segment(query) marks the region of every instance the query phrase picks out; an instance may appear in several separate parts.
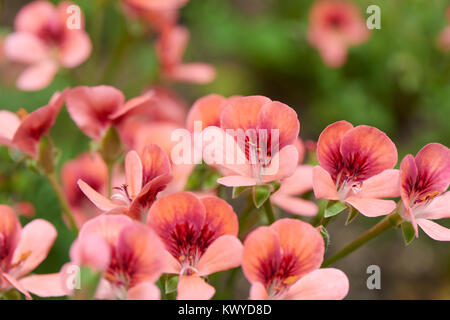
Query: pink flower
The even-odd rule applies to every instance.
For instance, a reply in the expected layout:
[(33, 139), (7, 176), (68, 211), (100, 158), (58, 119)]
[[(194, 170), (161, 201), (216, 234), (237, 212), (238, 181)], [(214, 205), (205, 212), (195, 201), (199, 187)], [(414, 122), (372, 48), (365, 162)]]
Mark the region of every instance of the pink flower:
[(209, 299), (215, 294), (215, 289), (201, 278), (216, 272), (225, 270), (239, 266), (242, 258), (242, 245), (237, 237), (238, 231), (238, 219), (231, 206), (221, 199), (216, 197), (210, 197), (198, 198), (189, 192), (181, 192), (165, 196), (157, 200), (148, 212), (148, 224), (159, 234), (165, 245), (167, 252), (168, 265), (165, 272), (179, 275), (177, 299)]
[(219, 183), (228, 186), (252, 186), (285, 178), (293, 174), (297, 165), (298, 152), (294, 144), (298, 136), (300, 125), (295, 110), (280, 102), (274, 101), (262, 96), (250, 96), (248, 97), (239, 97), (232, 99), (221, 113), (221, 129), (214, 127), (205, 128), (203, 141), (208, 140), (208, 136), (215, 137), (221, 137), (220, 141), (212, 143), (212, 154), (207, 146), (204, 149), (204, 157), (208, 164), (219, 154), (218, 163), (235, 173), (218, 179)]
[(48, 222), (41, 219), (34, 220), (22, 228), (12, 208), (5, 205), (0, 205), (0, 291), (6, 291), (12, 288), (16, 289), (23, 293), (27, 299), (32, 299), (26, 287), (21, 284), (22, 281), (27, 279), (26, 275), (32, 271), (45, 259), (57, 236), (57, 230)]
[(397, 150), (394, 144), (385, 133), (373, 127), (363, 125), (355, 127), (345, 121), (338, 121), (328, 126), (320, 135), (317, 147), (317, 156), (320, 166), (315, 167), (313, 173), (313, 187), (316, 198), (336, 200), (349, 204), (365, 215), (371, 217), (389, 214), (395, 209), (396, 203), (391, 200), (381, 200), (380, 198), (399, 197), (399, 171), (391, 169), (397, 164)]
[(179, 26), (172, 27), (162, 31), (158, 40), (155, 45), (156, 53), (160, 63), (163, 75), (171, 81), (197, 83), (201, 84), (208, 83), (214, 80), (216, 74), (215, 70), (211, 65), (204, 63), (181, 63), (186, 49), (189, 38), (189, 33), (186, 28)]
[(163, 10), (178, 9), (185, 5), (188, 1), (189, 0), (124, 0), (125, 3), (130, 6), (136, 8), (134, 9), (151, 10)]
[(433, 239), (441, 241), (450, 241), (450, 229), (444, 227), (430, 220), (445, 218), (450, 218), (450, 192), (446, 192), (450, 183), (450, 151), (447, 147), (437, 143), (430, 143), (421, 149), (415, 157), (410, 154), (403, 159), (400, 166), (401, 178), (401, 196), (403, 205), (400, 211), (401, 216), (408, 221), (411, 221), (418, 237), (418, 225)]
[(76, 158), (65, 163), (64, 164), (61, 170), (61, 175), (64, 192), (74, 215), (76, 222), (79, 227), (83, 225), (86, 221), (94, 217), (102, 212), (89, 201), (83, 194), (78, 185), (78, 180), (82, 180), (88, 184), (93, 189), (102, 194), (107, 193), (107, 183), (108, 175), (106, 165), (98, 153), (83, 153)]
[(166, 263), (164, 258), (164, 246), (156, 233), (146, 226), (123, 215), (101, 215), (85, 223), (81, 229), (78, 237), (71, 249), (71, 262), (63, 267), (59, 273), (44, 275), (36, 275), (22, 281), (23, 286), (36, 295), (44, 297), (71, 295), (73, 288), (68, 287), (68, 277), (71, 265), (89, 266), (95, 270), (103, 271), (103, 275), (96, 293), (96, 298), (105, 299), (155, 300), (160, 298), (160, 291), (154, 283), (161, 275)]
[(258, 300), (274, 299), (301, 300), (343, 299), (347, 295), (349, 288), (349, 282), (346, 276), (342, 271), (332, 268), (319, 269), (323, 259), (324, 249), (324, 241), (319, 232), (312, 226), (296, 219), (280, 219), (269, 227), (259, 227), (247, 236), (244, 242), (244, 249), (242, 266), (245, 275), (251, 284), (250, 298)]
[(366, 28), (365, 21), (360, 12), (359, 8), (353, 2), (338, 0), (319, 0), (314, 3), (311, 9), (309, 17), (310, 24), (308, 32), (308, 42), (319, 51), (325, 63), (331, 67), (340, 67), (345, 63), (347, 55), (348, 48), (365, 42), (370, 36), (369, 30)]
[(23, 90), (31, 91), (43, 89), (50, 84), (59, 67), (72, 68), (79, 66), (89, 57), (92, 47), (89, 37), (83, 28), (71, 28), (68, 24), (70, 14), (67, 9), (73, 3), (66, 1), (62, 2), (56, 7), (48, 1), (33, 1), (22, 8), (15, 19), (15, 32), (8, 36), (5, 42), (5, 52), (8, 58), (15, 62), (24, 63), (27, 67), (17, 80), (17, 87)]
[(34, 158), (37, 158), (38, 146), (42, 136), (48, 134), (50, 129), (54, 124), (57, 116), (63, 105), (66, 91), (61, 92), (63, 93), (56, 93), (51, 99), (49, 104), (34, 111), (21, 119), (14, 113), (4, 110), (0, 111), (0, 144), (17, 148), (28, 155)]
[(66, 103), (67, 109), (72, 119), (85, 134), (95, 140), (100, 140), (105, 132), (109, 127), (114, 125), (118, 122), (129, 112), (136, 108), (140, 107), (145, 104), (149, 103), (150, 98), (145, 95), (131, 99), (125, 103), (125, 98), (122, 92), (114, 87), (101, 85), (102, 86), (89, 87), (83, 86), (72, 89), (67, 93)]
[(154, 202), (157, 194), (165, 188), (172, 178), (170, 171), (170, 164), (166, 154), (161, 148), (154, 144), (146, 146), (140, 157), (136, 151), (129, 151), (125, 160), (125, 169), (126, 183), (120, 187), (116, 187), (110, 200), (98, 192), (82, 180), (78, 180), (78, 184), (83, 193), (101, 210), (105, 212), (125, 214), (133, 218), (141, 221), (145, 219), (145, 212)]

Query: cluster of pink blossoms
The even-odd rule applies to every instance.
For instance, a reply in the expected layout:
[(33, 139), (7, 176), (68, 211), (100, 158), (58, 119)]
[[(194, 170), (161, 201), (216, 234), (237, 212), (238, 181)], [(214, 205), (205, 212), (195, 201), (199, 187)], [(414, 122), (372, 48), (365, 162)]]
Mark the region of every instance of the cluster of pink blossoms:
[[(176, 291), (176, 299), (211, 299), (216, 291), (207, 278), (211, 274), (240, 267), (251, 286), (249, 294), (250, 299), (343, 299), (349, 291), (349, 280), (341, 270), (323, 267), (327, 236), (323, 236), (324, 227), (302, 221), (300, 217), (330, 218), (347, 209), (351, 214), (360, 213), (368, 217), (386, 216), (406, 230), (411, 227), (415, 236), (419, 236), (419, 227), (434, 240), (450, 241), (450, 230), (431, 220), (450, 218), (450, 194), (447, 190), (450, 183), (450, 149), (436, 142), (426, 145), (415, 155), (406, 155), (397, 170), (398, 158), (396, 146), (386, 134), (376, 128), (364, 125), (354, 126), (346, 121), (335, 122), (324, 129), (313, 148), (306, 148), (299, 137), (300, 122), (296, 111), (287, 105), (263, 96), (235, 96), (227, 98), (213, 94), (198, 99), (187, 113), (184, 102), (167, 87), (151, 87), (139, 96), (126, 101), (124, 94), (114, 87), (102, 85), (68, 88), (52, 96), (48, 104), (28, 114), (0, 110), (0, 143), (23, 154), (51, 183), (58, 195), (66, 224), (78, 235), (70, 250), (70, 260), (53, 274), (29, 274), (44, 260), (57, 237), (57, 230), (47, 221), (35, 219), (22, 228), (13, 207), (0, 205), (0, 294), (15, 288), (26, 296), (113, 299), (158, 299)], [(89, 57), (91, 43), (84, 30), (67, 29), (64, 23), (66, 1), (56, 7), (45, 1), (35, 1), (23, 8), (16, 19), (15, 32), (6, 39), (5, 51), (10, 58), (28, 65), (16, 84), (25, 91), (47, 86), (60, 66), (73, 68)], [(124, 0), (122, 4), (129, 15), (147, 20), (158, 33), (156, 49), (163, 77), (169, 80), (202, 83), (212, 81), (215, 73), (211, 66), (201, 63), (181, 63), (188, 39), (187, 30), (176, 24), (177, 10), (187, 2), (182, 0), (159, 1)], [(317, 1), (311, 12), (311, 27), (308, 38), (329, 65), (338, 66), (345, 61), (348, 47), (362, 42), (369, 36), (351, 2)], [(79, 129), (92, 140), (93, 150), (63, 164), (61, 172), (56, 172), (55, 148), (49, 133), (64, 105)], [(198, 164), (195, 156), (189, 155), (185, 163), (176, 162), (173, 155), (179, 155), (180, 144), (173, 140), (173, 133), (183, 129), (195, 136), (197, 122), (202, 126), (200, 136), (213, 135), (217, 140), (202, 141), (201, 157), (208, 165)], [(225, 187), (233, 188), (233, 197), (248, 197), (249, 210), (238, 215), (219, 190)], [(280, 219), (274, 214), (272, 204), (295, 216)], [(328, 199), (327, 209), (321, 213), (315, 199)], [(205, 175), (198, 175), (202, 169), (214, 179), (206, 189)], [(305, 163), (305, 148), (318, 160)], [(193, 139), (183, 143), (182, 147), (199, 147)], [(257, 221), (250, 221), (245, 214), (257, 212)], [(176, 284), (170, 293), (166, 289), (174, 278)], [(81, 279), (72, 278), (72, 270), (76, 270)], [(268, 218), (259, 215), (262, 207)], [(316, 198), (305, 196), (310, 190)]]

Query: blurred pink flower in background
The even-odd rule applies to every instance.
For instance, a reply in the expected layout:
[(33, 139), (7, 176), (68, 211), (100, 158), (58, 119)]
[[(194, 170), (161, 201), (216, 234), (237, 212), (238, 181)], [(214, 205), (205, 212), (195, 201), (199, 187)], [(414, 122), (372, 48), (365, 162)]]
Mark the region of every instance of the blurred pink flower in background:
[(116, 213), (125, 214), (135, 219), (142, 221), (146, 219), (145, 212), (153, 203), (156, 199), (156, 195), (165, 188), (172, 179), (169, 160), (166, 154), (159, 146), (153, 144), (147, 146), (140, 155), (134, 151), (128, 152), (125, 161), (125, 173), (126, 181), (122, 186), (114, 188), (113, 196), (109, 199), (98, 192), (83, 180), (78, 180), (78, 185), (85, 195), (101, 210), (108, 213)]
[(394, 144), (386, 134), (376, 128), (364, 125), (355, 127), (347, 121), (338, 121), (326, 127), (319, 137), (317, 148), (317, 156), (320, 166), (315, 167), (313, 173), (313, 187), (316, 198), (342, 201), (352, 206), (365, 215), (371, 217), (389, 214), (395, 209), (396, 203), (391, 200), (382, 200), (381, 198), (399, 197), (400, 185), (399, 171), (392, 169), (397, 163), (397, 150)]
[(410, 154), (403, 159), (400, 166), (401, 178), (401, 196), (403, 204), (401, 208), (400, 213), (404, 219), (412, 222), (417, 236), (418, 236), (418, 226), (433, 239), (443, 241), (450, 241), (450, 229), (444, 227), (429, 220), (446, 218), (450, 218), (450, 192), (446, 192), (450, 183), (450, 151), (447, 147), (437, 143), (430, 143), (421, 149), (415, 157)]
[(178, 9), (185, 5), (189, 0), (123, 0), (126, 4), (133, 7), (137, 9), (148, 10), (159, 10)]
[(56, 7), (48, 1), (33, 1), (22, 8), (15, 18), (15, 32), (6, 38), (4, 50), (7, 57), (13, 61), (22, 63), (28, 66), (19, 77), (16, 83), (18, 88), (22, 90), (31, 91), (43, 89), (49, 85), (60, 66), (67, 68), (75, 68), (88, 59), (92, 49), (92, 45), (88, 35), (84, 30), (82, 17), (80, 17), (80, 28), (69, 28), (68, 22), (70, 14), (67, 9), (72, 3), (64, 0)]
[(14, 147), (20, 150), (30, 156), (36, 158), (38, 154), (38, 145), (42, 136), (48, 134), (50, 129), (54, 124), (59, 113), (64, 103), (66, 91), (61, 92), (63, 93), (55, 93), (52, 97), (48, 105), (37, 109), (29, 114), (24, 113), (22, 119), (16, 114), (9, 111), (3, 110), (0, 111), (0, 144), (10, 147)]
[(321, 300), (342, 299), (347, 295), (349, 288), (349, 282), (347, 277), (342, 271), (332, 268), (319, 269), (322, 263), (325, 249), (323, 239), (319, 232), (309, 224), (295, 219), (281, 219), (267, 227), (259, 227), (248, 235), (244, 242), (244, 249), (242, 267), (245, 275), (251, 284), (250, 299), (257, 300), (277, 299), (294, 300)]
[(123, 93), (119, 90), (110, 86), (101, 85), (92, 87), (82, 86), (74, 88), (68, 91), (66, 101), (66, 107), (72, 119), (85, 134), (95, 140), (100, 140), (108, 128), (116, 124), (124, 116), (133, 109), (141, 106), (149, 102), (150, 98), (145, 95), (133, 98), (126, 102)]
[(77, 183), (80, 179), (84, 181), (92, 188), (101, 194), (105, 194), (108, 192), (107, 185), (108, 174), (106, 165), (98, 153), (83, 153), (76, 158), (68, 161), (64, 164), (61, 170), (61, 178), (64, 192), (74, 215), (75, 220), (79, 228), (88, 220), (103, 212), (90, 202), (80, 189)]
[(185, 82), (201, 84), (208, 83), (214, 80), (216, 73), (215, 68), (208, 64), (199, 62), (183, 63), (182, 61), (189, 39), (189, 31), (185, 28), (181, 26), (175, 26), (163, 30), (155, 44), (155, 48), (163, 76), (171, 81), (180, 82)]
[(319, 51), (322, 58), (327, 65), (331, 67), (340, 67), (345, 63), (347, 56), (347, 52), (349, 47), (361, 44), (368, 40), (370, 33), (366, 26), (365, 21), (358, 7), (350, 1), (344, 0), (319, 0), (314, 2), (310, 10), (309, 21), (308, 39), (309, 43)]
[[(223, 160), (222, 166), (231, 171), (229, 175), (218, 179), (219, 183), (228, 186), (250, 186), (281, 179), (290, 176), (295, 170), (298, 160), (298, 152), (294, 144), (298, 136), (300, 125), (295, 111), (287, 105), (262, 96), (250, 96), (246, 97), (237, 97), (232, 99), (221, 113), (220, 128), (214, 127), (207, 128), (203, 131), (205, 135), (221, 135), (223, 144), (217, 143), (213, 148), (213, 154), (204, 153), (204, 157), (209, 164), (214, 154), (223, 154)], [(227, 133), (230, 129), (237, 133), (242, 130), (243, 136), (233, 136)], [(227, 161), (230, 154), (234, 157), (233, 161)], [(272, 130), (276, 130), (277, 136), (272, 137)]]
[(15, 288), (24, 294), (28, 299), (32, 299), (27, 288), (20, 282), (27, 279), (27, 275), (37, 267), (47, 256), (57, 236), (57, 232), (53, 225), (46, 221), (41, 219), (36, 219), (29, 223), (22, 229), (19, 221), (13, 209), (5, 205), (0, 205), (0, 291), (5, 291), (12, 288)]
[(198, 300), (209, 299), (214, 295), (215, 289), (202, 278), (213, 273), (240, 266), (242, 255), (242, 245), (237, 237), (238, 231), (238, 223), (237, 216), (230, 205), (225, 201), (217, 197), (209, 197), (199, 198), (188, 192), (181, 192), (168, 195), (158, 199), (150, 209), (148, 216), (148, 223), (159, 235), (165, 244), (168, 262), (165, 272), (179, 275), (177, 299), (183, 300), (188, 299)]

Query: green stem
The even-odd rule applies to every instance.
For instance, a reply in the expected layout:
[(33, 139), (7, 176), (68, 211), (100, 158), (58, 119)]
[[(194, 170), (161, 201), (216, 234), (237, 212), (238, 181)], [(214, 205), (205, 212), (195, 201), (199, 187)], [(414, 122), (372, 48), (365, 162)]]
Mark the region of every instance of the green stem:
[(275, 222), (275, 218), (272, 206), (270, 200), (270, 198), (269, 198), (265, 201), (264, 206), (264, 211), (265, 211), (268, 222), (269, 226), (270, 225)]
[(69, 224), (70, 229), (76, 233), (77, 235), (78, 233), (78, 226), (76, 225), (74, 217), (69, 204), (65, 196), (61, 186), (59, 182), (55, 173), (50, 173), (52, 174), (47, 174), (46, 176), (55, 192), (56, 195), (58, 199), (63, 210), (63, 212)]
[(379, 235), (390, 228), (398, 226), (402, 221), (402, 219), (398, 213), (394, 212), (386, 217), (377, 224), (370, 229), (340, 251), (334, 255), (330, 257), (323, 262), (322, 267), (326, 267), (330, 265), (343, 258), (357, 249), (375, 237)]

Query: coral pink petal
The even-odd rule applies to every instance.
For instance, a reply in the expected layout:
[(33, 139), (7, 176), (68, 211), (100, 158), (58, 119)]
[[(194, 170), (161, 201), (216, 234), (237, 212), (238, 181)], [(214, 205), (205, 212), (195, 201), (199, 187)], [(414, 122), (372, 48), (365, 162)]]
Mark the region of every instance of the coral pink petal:
[(15, 19), (14, 24), (15, 29), (21, 32), (25, 32), (35, 34), (39, 33), (45, 26), (51, 20), (57, 18), (57, 13), (56, 9), (53, 4), (47, 1), (33, 1), (26, 5), (21, 8)]
[(236, 236), (229, 235), (225, 235), (218, 238), (209, 246), (201, 257), (197, 265), (198, 275), (202, 276), (206, 276), (213, 273), (226, 270), (240, 266), (242, 259), (243, 246)]
[(253, 186), (257, 184), (258, 180), (254, 178), (241, 176), (233, 175), (232, 176), (228, 176), (219, 178), (217, 181), (220, 184), (224, 185), (228, 187), (234, 187), (249, 186)]
[(57, 236), (57, 232), (54, 226), (45, 220), (40, 219), (36, 219), (26, 225), (22, 231), (20, 240), (14, 252), (12, 261), (12, 265), (18, 265), (17, 273), (17, 277), (24, 276), (36, 268), (47, 256)]
[(258, 117), (259, 113), (264, 105), (271, 102), (271, 100), (265, 97), (261, 96), (249, 96), (247, 97), (242, 97), (234, 99), (229, 103), (221, 115), (221, 127), (224, 129), (242, 129), (245, 131), (248, 129), (256, 129), (258, 124)]
[(282, 209), (290, 213), (302, 216), (315, 216), (318, 211), (318, 206), (314, 202), (295, 197), (287, 195), (276, 193), (270, 197), (273, 203)]
[(36, 36), (29, 33), (22, 33), (13, 33), (6, 37), (3, 49), (5, 54), (7, 58), (11, 60), (19, 63), (30, 64), (34, 64), (46, 59), (49, 54), (48, 49), (42, 41)]
[(134, 151), (129, 151), (125, 159), (125, 169), (126, 181), (128, 188), (129, 193), (131, 198), (134, 199), (139, 193), (141, 191), (143, 178), (143, 168), (142, 163), (138, 154)]
[(273, 155), (269, 166), (263, 170), (263, 182), (269, 182), (286, 178), (292, 175), (295, 171), (297, 167), (298, 157), (298, 152), (296, 148), (292, 145), (287, 145), (274, 155)]
[(141, 154), (141, 158), (143, 170), (143, 177), (144, 185), (153, 179), (159, 176), (167, 174), (171, 172), (169, 159), (165, 151), (159, 146), (155, 144), (148, 144), (143, 150)]
[(313, 165), (298, 165), (294, 173), (290, 176), (282, 180), (281, 186), (278, 192), (287, 195), (301, 195), (307, 191), (312, 190), (313, 186)]
[(393, 169), (388, 169), (368, 179), (363, 182), (361, 191), (358, 194), (359, 197), (374, 198), (392, 198), (400, 196), (400, 174), (399, 170)]
[(26, 68), (21, 74), (17, 80), (16, 84), (18, 88), (24, 91), (35, 91), (43, 89), (49, 85), (52, 81), (59, 68), (58, 64), (52, 60), (42, 60)]
[(212, 298), (215, 293), (215, 289), (209, 284), (204, 281), (201, 277), (197, 276), (189, 276), (181, 275), (179, 278), (177, 300), (208, 300)]
[(362, 125), (349, 130), (343, 137), (340, 150), (343, 158), (347, 163), (353, 163), (353, 170), (358, 170), (358, 177), (360, 180), (364, 180), (382, 172), (387, 169), (391, 169), (396, 165), (398, 157), (396, 146), (386, 134), (376, 128), (364, 125)]
[(148, 107), (150, 102), (151, 102), (151, 96), (149, 95), (143, 95), (131, 99), (121, 106), (120, 107), (117, 112), (116, 112), (109, 117), (113, 120), (115, 120), (129, 113), (135, 109), (137, 108), (144, 107)]
[(414, 187), (416, 183), (418, 174), (418, 169), (414, 158), (411, 154), (407, 154), (401, 162), (400, 167), (400, 175), (401, 193), (401, 197), (405, 207), (409, 207), (410, 197), (414, 191)]
[(60, 47), (60, 56), (59, 58), (62, 65), (67, 68), (73, 68), (78, 66), (87, 60), (92, 50), (92, 44), (90, 39), (87, 33), (83, 30), (78, 30), (74, 29), (72, 30), (67, 30), (65, 34), (65, 38), (63, 42)]
[(264, 284), (266, 275), (263, 271), (269, 269), (268, 272), (276, 272), (281, 262), (281, 251), (280, 242), (277, 233), (269, 227), (259, 227), (248, 235), (244, 242), (244, 246), (242, 266), (245, 275), (250, 283), (260, 282)]
[(252, 284), (250, 290), (250, 299), (253, 300), (268, 300), (269, 298), (268, 293), (266, 289), (263, 284), (259, 282), (256, 282)]
[(313, 270), (312, 272), (306, 275), (295, 283), (289, 290), (285, 298), (288, 300), (341, 300), (348, 294), (349, 288), (349, 281), (346, 275), (340, 270), (332, 268)]
[(324, 251), (325, 251), (324, 241), (318, 230), (309, 224), (296, 219), (290, 219), (287, 218), (276, 221), (270, 227), (278, 236), (283, 254), (287, 252), (294, 256), (296, 268), (295, 275), (300, 277), (310, 272), (315, 269), (319, 268), (323, 260)]
[(79, 234), (79, 238), (86, 236), (90, 234), (94, 234), (98, 235), (103, 238), (111, 245), (116, 245), (120, 234), (123, 229), (134, 221), (124, 215), (108, 215), (104, 214), (94, 218), (85, 223), (81, 229)]
[(164, 273), (173, 274), (180, 274), (181, 270), (181, 266), (178, 260), (174, 258), (174, 256), (167, 251), (164, 251), (164, 254), (163, 254), (165, 262), (165, 268)]
[(190, 63), (182, 64), (178, 65), (171, 70), (169, 76), (173, 81), (200, 84), (206, 84), (212, 82), (216, 76), (216, 72), (215, 68), (211, 65), (204, 63), (197, 62), (199, 63)]
[(165, 260), (161, 258), (165, 251), (163, 243), (155, 232), (147, 226), (138, 222), (133, 221), (121, 231), (117, 243), (116, 256), (117, 260), (123, 264), (128, 264), (133, 266), (132, 278), (129, 280), (133, 283), (150, 282), (154, 282), (159, 278), (166, 267), (165, 264)]
[(88, 197), (90, 201), (96, 205), (100, 210), (105, 211), (109, 211), (115, 209), (117, 206), (114, 202), (99, 193), (82, 180), (78, 180), (78, 185), (84, 194)]
[(94, 270), (99, 271), (105, 271), (109, 265), (111, 260), (111, 248), (107, 241), (97, 234), (92, 233), (76, 239), (76, 240), (72, 245), (70, 251), (70, 255), (71, 261), (80, 266), (87, 266)]
[(291, 108), (285, 104), (277, 101), (273, 101), (264, 105), (261, 110), (258, 116), (258, 128), (268, 130), (267, 134), (273, 135), (271, 130), (277, 130), (279, 142), (278, 148), (281, 149), (287, 145), (292, 144), (295, 142), (298, 136), (300, 128), (300, 123), (297, 114), (294, 109)]
[(189, 131), (194, 132), (194, 122), (199, 121), (204, 128), (211, 126), (220, 126), (220, 116), (221, 112), (226, 105), (227, 99), (222, 96), (215, 94), (210, 94), (199, 99), (194, 103), (187, 116), (186, 122), (186, 126)]
[(427, 235), (435, 240), (442, 241), (450, 241), (450, 229), (442, 226), (432, 221), (424, 219), (417, 219), (417, 223)]
[(429, 219), (433, 220), (435, 219), (450, 218), (450, 191), (434, 198), (431, 202), (426, 205), (420, 206), (414, 209), (414, 213), (417, 218)]
[(178, 193), (170, 194), (160, 198), (153, 204), (148, 213), (148, 225), (152, 227), (166, 243), (172, 239), (170, 233), (173, 229), (173, 226), (179, 223), (189, 222), (194, 233), (199, 232), (203, 226), (205, 219), (205, 209), (201, 201), (194, 195), (188, 192), (180, 192)]
[(215, 196), (207, 196), (200, 199), (205, 208), (206, 215), (205, 216), (205, 225), (208, 225), (209, 229), (216, 232), (216, 234), (220, 235), (224, 235), (226, 234), (236, 236), (238, 235), (238, 231), (239, 225), (237, 216), (233, 209), (233, 207), (224, 200)]
[(339, 198), (336, 187), (329, 173), (320, 166), (316, 166), (313, 170), (313, 186), (315, 197), (319, 199), (323, 199), (338, 200)]
[(81, 86), (70, 90), (67, 96), (66, 103), (67, 109), (72, 119), (85, 134), (94, 139), (100, 139), (104, 131), (110, 124), (109, 116), (115, 113), (124, 102), (125, 98), (122, 92), (115, 88), (110, 86), (103, 86), (89, 87)]
[(427, 190), (442, 192), (447, 190), (450, 183), (450, 149), (443, 145), (438, 143), (430, 143), (421, 149), (418, 153), (415, 158), (418, 170), (418, 179), (428, 181)]
[(0, 144), (2, 145), (11, 146), (14, 135), (21, 122), (20, 118), (14, 113), (6, 110), (0, 110)]
[(14, 211), (10, 206), (0, 204), (0, 235), (2, 235), (2, 244), (4, 240), (6, 245), (7, 246), (3, 247), (3, 248), (11, 253), (16, 246), (20, 238), (21, 230), (21, 226), (19, 220)]
[(19, 282), (22, 286), (25, 289), (29, 292), (40, 297), (59, 297), (67, 295), (67, 292), (62, 288), (61, 281), (61, 273), (54, 273), (52, 274), (42, 274), (29, 276), (21, 279)]
[(0, 277), (4, 279), (3, 280), (10, 284), (10, 285), (19, 291), (24, 294), (27, 300), (32, 300), (32, 298), (28, 291), (23, 286), (19, 281), (10, 275), (6, 273), (0, 273)]
[(342, 156), (340, 152), (340, 146), (343, 138), (346, 133), (353, 128), (352, 124), (346, 121), (338, 121), (326, 127), (320, 135), (317, 145), (317, 157), (321, 167), (325, 170), (329, 172), (333, 178), (336, 178), (342, 166)]
[(159, 288), (154, 284), (150, 282), (143, 282), (133, 287), (128, 290), (128, 295), (127, 300), (160, 300), (161, 296), (161, 292)]
[(345, 201), (351, 205), (364, 215), (368, 217), (375, 217), (379, 216), (386, 215), (394, 211), (396, 207), (395, 201), (389, 200), (384, 200), (368, 198), (362, 198), (353, 196), (345, 199)]

